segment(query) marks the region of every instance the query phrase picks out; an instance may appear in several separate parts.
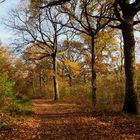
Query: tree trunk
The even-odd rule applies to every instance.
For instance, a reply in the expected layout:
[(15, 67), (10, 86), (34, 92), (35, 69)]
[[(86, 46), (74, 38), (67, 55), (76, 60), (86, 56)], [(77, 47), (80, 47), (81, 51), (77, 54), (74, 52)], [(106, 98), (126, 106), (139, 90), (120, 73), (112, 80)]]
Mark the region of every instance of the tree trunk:
[(138, 104), (137, 100), (136, 85), (135, 68), (135, 41), (134, 37), (133, 26), (130, 24), (125, 24), (122, 29), (122, 33), (124, 41), (124, 56), (125, 76), (126, 81), (125, 84), (125, 94), (124, 105), (122, 111), (126, 113), (137, 114), (138, 110), (137, 107)]
[(123, 64), (124, 60), (123, 47), (123, 43), (122, 45), (123, 41), (122, 37), (120, 37), (120, 51), (121, 55), (120, 53), (121, 57), (120, 55), (121, 59), (120, 57), (121, 61), (120, 72), (122, 75), (123, 69), (124, 62)]
[(91, 40), (91, 65), (92, 79), (91, 83), (92, 87), (92, 98), (93, 104), (95, 107), (96, 103), (96, 76), (95, 63), (95, 44), (94, 35), (92, 35)]
[(85, 84), (87, 82), (86, 78), (86, 74), (84, 72), (84, 75), (83, 80)]
[(34, 81), (32, 81), (32, 86), (33, 94), (35, 97), (36, 91), (35, 90)]
[(54, 88), (54, 101), (60, 100), (59, 99), (59, 91), (58, 86), (57, 73), (57, 66), (56, 55), (54, 55), (53, 58), (53, 70), (54, 76), (53, 74)]
[(42, 71), (40, 69), (39, 78), (39, 83), (40, 95), (42, 98)]
[(72, 87), (72, 79), (71, 75), (67, 76), (69, 77), (69, 86)]

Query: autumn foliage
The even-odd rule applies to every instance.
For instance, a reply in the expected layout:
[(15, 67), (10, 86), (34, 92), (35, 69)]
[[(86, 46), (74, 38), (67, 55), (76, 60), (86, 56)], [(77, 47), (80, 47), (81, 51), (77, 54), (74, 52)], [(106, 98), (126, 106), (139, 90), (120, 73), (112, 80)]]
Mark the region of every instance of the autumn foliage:
[[(136, 40), (134, 34), (135, 30), (139, 30), (139, 9), (140, 5), (138, 0), (134, 2), (117, 0), (113, 1), (107, 0), (103, 1), (77, 0), (69, 1), (71, 0), (45, 1), (32, 0), (26, 3), (26, 1), (22, 2), (9, 14), (9, 18), (5, 22), (6, 26), (11, 29), (15, 35), (15, 39), (11, 45), (7, 46), (0, 44), (0, 138), (8, 140), (12, 135), (14, 140), (19, 139), (67, 139), (65, 138), (78, 140), (93, 139), (136, 139), (140, 138), (139, 130), (140, 94), (140, 63), (135, 60), (135, 46), (139, 48), (139, 39)], [(133, 117), (129, 114), (135, 114)]]

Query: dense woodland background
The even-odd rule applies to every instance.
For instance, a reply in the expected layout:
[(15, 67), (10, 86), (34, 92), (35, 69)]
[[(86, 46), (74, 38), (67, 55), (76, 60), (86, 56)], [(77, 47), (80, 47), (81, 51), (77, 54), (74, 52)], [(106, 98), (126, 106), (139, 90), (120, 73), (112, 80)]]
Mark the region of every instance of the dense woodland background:
[(135, 52), (140, 50), (139, 37), (140, 7), (140, 0), (131, 1), (127, 0), (112, 1), (108, 0), (102, 1), (79, 0), (45, 1), (31, 0), (30, 2), (25, 0), (20, 3), (15, 9), (11, 9), (9, 16), (4, 21), (5, 26), (15, 33), (15, 38), (9, 46), (5, 46), (1, 42), (0, 49), (0, 108), (1, 112), (0, 129), (8, 130), (12, 128), (7, 123), (9, 122), (2, 117), (7, 116), (19, 115), (24, 116), (33, 114), (33, 108), (32, 99), (37, 99), (54, 100), (54, 102), (63, 102), (80, 106), (81, 110), (90, 111), (102, 111), (121, 112), (133, 114), (139, 114), (140, 108), (140, 62), (135, 60)]

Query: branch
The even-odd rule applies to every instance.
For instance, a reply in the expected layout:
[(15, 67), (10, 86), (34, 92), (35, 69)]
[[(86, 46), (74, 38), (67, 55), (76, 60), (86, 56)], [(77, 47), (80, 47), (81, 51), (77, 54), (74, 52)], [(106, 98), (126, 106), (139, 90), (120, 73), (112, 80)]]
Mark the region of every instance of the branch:
[(26, 60), (41, 60), (47, 57), (51, 56), (53, 55), (47, 54), (42, 56), (41, 56), (37, 58), (30, 58)]
[(116, 16), (120, 22), (124, 22), (124, 20), (121, 16), (118, 8), (118, 1), (116, 0), (115, 1), (113, 5), (114, 7), (114, 12)]
[(112, 28), (122, 29), (122, 25), (121, 24), (116, 26), (112, 25), (107, 25)]
[(2, 0), (1, 2), (0, 0), (0, 4), (4, 2), (5, 1), (7, 0)]
[(69, 0), (57, 0), (59, 1), (55, 1), (51, 2), (44, 6), (39, 7), (43, 9), (45, 8), (49, 8), (48, 7), (61, 5), (66, 3), (67, 2), (71, 1)]
[(135, 20), (133, 24), (134, 26), (140, 23), (140, 20), (136, 21)]
[(139, 9), (140, 7), (140, 1), (138, 0), (134, 0), (136, 1), (131, 4), (135, 9)]
[(131, 4), (134, 9), (134, 15), (140, 11), (140, 0), (135, 0), (135, 2)]

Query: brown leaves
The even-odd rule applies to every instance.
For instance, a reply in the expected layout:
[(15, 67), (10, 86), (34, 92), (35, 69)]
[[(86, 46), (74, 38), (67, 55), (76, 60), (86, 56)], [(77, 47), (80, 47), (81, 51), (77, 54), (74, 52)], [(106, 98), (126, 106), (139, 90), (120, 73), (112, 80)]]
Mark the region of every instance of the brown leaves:
[(55, 103), (51, 101), (39, 100), (35, 100), (34, 103), (35, 111), (35, 115), (31, 118), (23, 118), (18, 121), (16, 127), (17, 125), (16, 129), (10, 132), (1, 132), (3, 133), (0, 137), (8, 140), (31, 139), (37, 140), (39, 139), (43, 140), (50, 139), (62, 140), (63, 139), (72, 140), (70, 139), (77, 140), (83, 140), (87, 139), (91, 140), (98, 139), (106, 140), (125, 139), (139, 139), (140, 137), (140, 124), (139, 117), (137, 116), (130, 116), (117, 113), (113, 112), (84, 112), (84, 108), (82, 111), (78, 110), (77, 106), (73, 104), (63, 103)]

